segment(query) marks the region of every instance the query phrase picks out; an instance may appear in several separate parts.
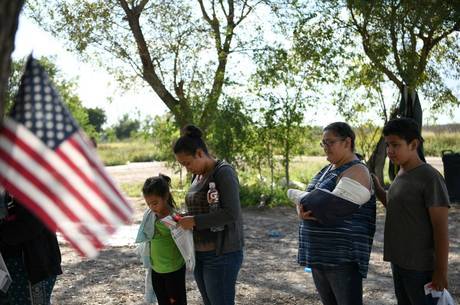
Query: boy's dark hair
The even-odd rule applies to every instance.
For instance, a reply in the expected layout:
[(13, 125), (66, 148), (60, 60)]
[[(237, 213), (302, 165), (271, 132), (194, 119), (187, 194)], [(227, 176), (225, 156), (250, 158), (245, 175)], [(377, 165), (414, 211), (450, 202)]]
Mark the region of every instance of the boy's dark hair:
[(173, 147), (174, 154), (183, 153), (190, 155), (195, 155), (198, 149), (202, 149), (205, 154), (208, 154), (208, 150), (206, 145), (202, 138), (203, 133), (199, 128), (194, 125), (186, 125), (181, 131), (181, 136), (175, 143)]
[(162, 198), (167, 198), (167, 202), (170, 207), (174, 208), (176, 207), (175, 202), (170, 191), (171, 181), (170, 177), (160, 174), (157, 176), (147, 178), (143, 185), (142, 192), (144, 196), (153, 195), (158, 196)]
[(423, 142), (423, 138), (422, 138), (418, 123), (412, 119), (408, 118), (398, 118), (389, 121), (383, 128), (383, 132), (384, 136), (395, 135), (403, 139), (408, 143), (412, 142), (415, 139), (420, 140), (418, 141)]
[(347, 137), (351, 138), (351, 148), (354, 153), (355, 147), (355, 139), (356, 137), (354, 132), (350, 126), (347, 123), (343, 122), (335, 122), (330, 124), (323, 128), (323, 132), (330, 131), (331, 131), (337, 136), (343, 139), (346, 139)]

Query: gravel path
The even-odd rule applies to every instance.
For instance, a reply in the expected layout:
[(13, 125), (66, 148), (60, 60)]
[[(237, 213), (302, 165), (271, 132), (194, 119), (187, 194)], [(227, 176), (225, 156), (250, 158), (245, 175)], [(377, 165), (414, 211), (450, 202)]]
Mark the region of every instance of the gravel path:
[[(237, 284), (237, 304), (252, 305), (278, 304), (283, 305), (321, 305), (315, 290), (311, 274), (306, 272), (296, 264), (298, 224), (293, 207), (280, 207), (272, 209), (247, 208), (243, 210), (246, 243), (244, 263)], [(111, 246), (100, 253), (97, 259), (89, 260), (80, 258), (65, 242), (60, 242), (63, 255), (63, 275), (59, 277), (53, 294), (53, 305), (105, 304), (143, 304), (143, 293), (144, 271), (134, 252), (135, 246), (129, 241), (123, 245)], [(377, 228), (368, 277), (364, 282), (364, 296), (365, 304), (378, 305), (396, 304), (393, 298), (393, 288), (389, 264), (382, 261), (384, 212), (379, 208), (377, 220)], [(460, 303), (460, 205), (454, 205), (450, 211), (450, 222), (449, 289), (458, 303)], [(137, 179), (156, 174), (160, 171), (165, 172), (161, 165), (144, 168), (134, 168), (141, 165), (135, 165), (128, 170), (122, 167), (108, 168), (116, 180)], [(192, 276), (188, 274), (187, 291), (189, 305), (202, 304)], [(140, 222), (145, 205), (140, 198), (130, 198), (135, 208), (134, 226)], [(269, 237), (269, 232), (275, 230), (280, 233), (280, 237)]]

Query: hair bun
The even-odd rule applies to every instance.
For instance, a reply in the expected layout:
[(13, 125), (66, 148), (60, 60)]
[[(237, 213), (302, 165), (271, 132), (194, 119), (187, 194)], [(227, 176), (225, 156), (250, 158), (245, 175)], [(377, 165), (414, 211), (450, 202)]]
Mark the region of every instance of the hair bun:
[(182, 132), (183, 136), (187, 136), (195, 138), (201, 138), (203, 134), (203, 133), (201, 130), (201, 129), (194, 125), (190, 124), (188, 125), (186, 125), (182, 130)]
[(169, 176), (159, 173), (159, 177), (165, 181), (166, 181), (166, 182), (168, 185), (169, 187), (171, 183), (171, 178)]

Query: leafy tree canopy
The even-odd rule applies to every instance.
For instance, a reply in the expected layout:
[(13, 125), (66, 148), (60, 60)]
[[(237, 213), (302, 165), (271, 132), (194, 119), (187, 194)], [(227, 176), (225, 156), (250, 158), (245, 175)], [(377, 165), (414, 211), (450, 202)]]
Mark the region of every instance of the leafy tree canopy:
[(378, 101), (382, 82), (388, 80), (399, 89), (403, 84), (422, 92), (432, 110), (460, 105), (459, 99), (448, 85), (448, 80), (458, 79), (460, 75), (460, 63), (457, 58), (460, 51), (460, 1), (377, 1), (331, 0), (329, 1), (317, 1), (314, 6), (309, 6), (308, 13), (304, 11), (305, 1), (296, 1), (297, 12), (305, 12), (305, 14), (298, 14), (294, 35), (294, 43), (298, 52), (304, 59), (315, 58), (322, 63), (320, 71), (327, 81), (342, 81), (344, 90), (337, 100), (351, 103), (345, 97), (344, 91), (361, 88), (367, 90), (367, 94), (373, 90), (374, 106)]
[(86, 108), (88, 114), (88, 118), (89, 122), (92, 126), (94, 126), (95, 131), (99, 133), (102, 132), (102, 127), (107, 121), (107, 117), (104, 110), (98, 107), (94, 108)]
[(229, 61), (232, 54), (250, 48), (253, 42), (258, 40), (261, 34), (258, 26), (246, 22), (255, 10), (265, 2), (264, 0), (221, 1), (209, 0), (138, 0), (134, 1), (118, 0), (99, 0), (93, 1), (79, 0), (46, 2), (34, 0), (28, 2), (29, 13), (48, 31), (67, 42), (70, 51), (76, 51), (88, 60), (96, 60), (119, 79), (127, 87), (132, 87), (136, 80), (143, 80), (152, 88), (173, 114), (178, 125), (182, 126), (191, 122), (200, 125), (205, 131), (212, 121), (218, 106), (218, 101), (228, 80)]
[(113, 128), (115, 132), (117, 139), (121, 140), (129, 138), (139, 131), (140, 126), (141, 122), (137, 119), (130, 118), (128, 114), (124, 114), (122, 118), (115, 124)]

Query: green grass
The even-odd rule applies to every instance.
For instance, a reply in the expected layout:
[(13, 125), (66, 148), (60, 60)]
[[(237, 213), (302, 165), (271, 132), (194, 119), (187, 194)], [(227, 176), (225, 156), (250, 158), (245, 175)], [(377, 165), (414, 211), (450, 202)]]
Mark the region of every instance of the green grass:
[[(241, 200), (243, 206), (258, 205), (262, 194), (271, 197), (270, 206), (290, 204), (285, 194), (285, 189), (279, 186), (279, 181), (284, 175), (284, 169), (279, 159), (275, 169), (274, 178), (275, 181), (273, 193), (271, 193), (270, 182), (270, 174), (267, 167), (262, 172), (262, 177), (259, 177), (259, 173), (253, 169), (237, 169), (239, 176), (241, 187)], [(112, 165), (125, 164), (129, 162), (164, 160), (165, 156), (160, 153), (160, 149), (150, 142), (138, 140), (136, 141), (113, 143), (103, 143), (98, 146), (98, 152), (103, 161), (107, 165)], [(460, 152), (460, 132), (436, 132), (428, 131), (423, 133), (425, 153), (428, 156), (441, 156), (442, 150), (451, 150), (455, 152)], [(313, 160), (299, 158), (295, 158), (291, 161), (290, 172), (290, 179), (296, 181), (308, 184), (311, 179), (327, 162), (325, 159)], [(187, 182), (185, 187), (180, 187), (178, 176), (174, 176), (172, 185), (173, 195), (178, 205), (183, 204), (187, 186)], [(128, 196), (137, 197), (141, 196), (142, 183), (125, 183), (120, 186)], [(389, 184), (388, 169), (388, 164), (386, 164), (384, 171), (384, 183)], [(319, 145), (314, 144), (312, 148)], [(315, 155), (320, 153), (319, 149)]]
[[(251, 169), (241, 170), (237, 170), (240, 182), (240, 196), (242, 206), (255, 206), (259, 204), (262, 195), (268, 197), (268, 206), (282, 206), (291, 204), (286, 195), (286, 188), (280, 186), (280, 179), (284, 176), (284, 172), (280, 163), (276, 168), (273, 194), (271, 191), (269, 173), (268, 169), (263, 170), (263, 179), (259, 179), (258, 174), (255, 170)], [(326, 158), (322, 160), (305, 161), (299, 160), (292, 161), (290, 170), (291, 176), (291, 180), (300, 182), (307, 184), (319, 170), (327, 164)], [(188, 187), (187, 181), (181, 188), (179, 181), (179, 176), (172, 176), (172, 193), (178, 207), (182, 207)], [(119, 186), (128, 197), (142, 197), (141, 191), (143, 183), (123, 183)], [(386, 162), (384, 172), (384, 183), (390, 184), (388, 173), (388, 162)]]
[[(114, 165), (125, 164), (129, 162), (162, 161), (172, 157), (172, 151), (170, 155), (165, 155), (165, 149), (160, 149), (153, 141), (133, 140), (113, 143), (100, 143), (97, 149), (102, 161), (107, 165)], [(424, 147), (426, 156), (441, 156), (442, 150), (452, 150), (455, 152), (460, 152), (460, 132), (437, 132), (427, 131), (422, 133), (425, 140)], [(312, 172), (316, 171), (315, 165), (303, 164), (300, 161), (300, 169), (297, 169), (297, 165), (292, 167), (293, 176), (295, 180), (306, 181)], [(310, 143), (304, 143), (303, 154), (311, 156), (322, 156), (324, 153), (318, 144), (319, 138), (318, 141), (313, 141)], [(278, 168), (276, 172), (282, 172), (283, 168)]]
[(460, 152), (460, 132), (436, 132), (438, 133), (430, 132), (423, 132), (424, 144), (425, 155), (430, 156), (436, 156), (440, 157), (443, 150), (451, 150), (455, 152)]
[(120, 186), (121, 189), (127, 196), (132, 197), (141, 197), (142, 195), (142, 189), (143, 183), (122, 183)]
[(163, 159), (158, 151), (157, 147), (152, 142), (142, 141), (131, 141), (127, 142), (105, 143), (99, 144), (97, 150), (100, 157), (106, 166), (125, 164), (129, 162), (146, 162), (156, 160), (161, 160)]
[(325, 157), (323, 161), (309, 161), (295, 160), (291, 162), (290, 171), (290, 176), (291, 176), (290, 180), (298, 181), (303, 183), (308, 184), (314, 175), (320, 171), (324, 166), (328, 164), (328, 163)]
[[(284, 179), (285, 174), (283, 165), (278, 161), (275, 168), (274, 175), (274, 182), (273, 193), (271, 189), (270, 173), (268, 168), (265, 168), (262, 173), (262, 179), (260, 179), (259, 174), (254, 170), (250, 169), (238, 172), (240, 178), (241, 190), (241, 204), (244, 206), (252, 206), (257, 205), (260, 203), (262, 195), (268, 198), (268, 206), (277, 206), (290, 205), (292, 204), (288, 199), (286, 195), (286, 187), (281, 186), (281, 179)], [(300, 158), (296, 158), (290, 162), (290, 181), (297, 181), (307, 185), (316, 173), (327, 164), (326, 159), (314, 160), (309, 160), (305, 161)]]

